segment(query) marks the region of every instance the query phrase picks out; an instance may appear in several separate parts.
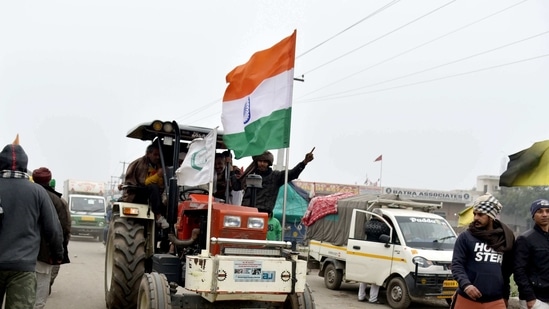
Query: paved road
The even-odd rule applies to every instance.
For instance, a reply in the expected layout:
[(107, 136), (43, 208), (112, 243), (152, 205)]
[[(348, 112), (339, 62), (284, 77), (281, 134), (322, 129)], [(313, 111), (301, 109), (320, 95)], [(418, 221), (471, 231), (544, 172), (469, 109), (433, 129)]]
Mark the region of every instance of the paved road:
[(52, 292), (47, 301), (46, 305), (46, 309), (106, 309), (104, 294), (104, 264), (105, 248), (102, 243), (90, 238), (73, 236), (69, 244), (69, 251), (71, 263), (67, 264), (61, 266), (59, 274), (52, 288)]
[[(58, 277), (52, 289), (52, 293), (48, 299), (46, 309), (105, 309), (103, 280), (104, 272), (104, 259), (105, 249), (102, 243), (96, 241), (91, 238), (79, 237), (74, 236), (69, 245), (71, 263), (62, 266)], [(307, 279), (312, 290), (317, 309), (348, 308), (390, 308), (385, 305), (377, 305), (357, 301), (358, 284), (343, 284), (340, 290), (336, 291), (330, 290), (324, 287), (323, 278), (317, 276), (316, 270), (312, 270)], [(442, 308), (447, 307), (443, 300), (436, 303), (413, 304), (411, 308)], [(379, 297), (384, 297), (382, 292)]]
[[(326, 288), (324, 284), (323, 278), (318, 276), (316, 270), (311, 270), (307, 280), (312, 290), (316, 305), (316, 309), (348, 308), (375, 309), (390, 308), (387, 304), (373, 304), (358, 301), (357, 297), (358, 289), (358, 284), (354, 283), (343, 283), (339, 290), (331, 290)], [(434, 301), (427, 301), (419, 303), (412, 303), (411, 308), (448, 308), (448, 306), (444, 300), (438, 300)], [(381, 290), (379, 296), (379, 300), (384, 303), (385, 303), (385, 294), (383, 290)]]

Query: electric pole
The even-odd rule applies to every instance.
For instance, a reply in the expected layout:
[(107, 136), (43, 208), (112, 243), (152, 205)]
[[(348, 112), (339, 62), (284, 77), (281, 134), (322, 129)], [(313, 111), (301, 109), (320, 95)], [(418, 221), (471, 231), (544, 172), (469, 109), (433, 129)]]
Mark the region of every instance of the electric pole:
[(123, 164), (123, 166), (122, 173), (120, 177), (121, 182), (124, 182), (125, 178), (126, 167), (125, 166), (130, 162), (121, 161), (119, 162)]

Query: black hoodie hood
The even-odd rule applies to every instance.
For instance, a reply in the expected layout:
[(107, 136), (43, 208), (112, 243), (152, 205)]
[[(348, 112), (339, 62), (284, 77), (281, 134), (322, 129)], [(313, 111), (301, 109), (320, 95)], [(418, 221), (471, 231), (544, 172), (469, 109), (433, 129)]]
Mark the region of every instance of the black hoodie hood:
[(20, 171), (25, 173), (27, 172), (28, 158), (24, 150), (20, 145), (12, 144), (7, 144), (0, 153), (0, 170)]

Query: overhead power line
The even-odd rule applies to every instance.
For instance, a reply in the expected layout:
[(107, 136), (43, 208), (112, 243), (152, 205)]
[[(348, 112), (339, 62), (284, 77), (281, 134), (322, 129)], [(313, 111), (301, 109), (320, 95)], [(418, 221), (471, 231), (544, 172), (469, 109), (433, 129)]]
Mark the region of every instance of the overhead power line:
[(331, 37), (320, 43), (310, 49), (299, 55), (295, 58), (297, 59), (305, 55), (323, 45), (331, 40), (335, 38), (352, 28), (366, 20), (376, 15), (386, 9), (399, 2), (401, 0), (396, 0), (387, 4), (370, 14), (341, 31)]
[(182, 120), (190, 118), (190, 117), (206, 110), (206, 109), (219, 103), (221, 99), (218, 98), (218, 99), (213, 100), (205, 105), (199, 107), (185, 114), (175, 117), (174, 119), (178, 120)]
[[(329, 38), (313, 47), (300, 55), (296, 56), (296, 59), (306, 55), (307, 54), (335, 38), (354, 27), (368, 19), (376, 15), (397, 3), (402, 0), (395, 0), (378, 9), (370, 14), (351, 25)], [(180, 116), (174, 118), (177, 120), (187, 119), (192, 116), (204, 111), (208, 108), (218, 103), (222, 99), (217, 99), (213, 101), (190, 112)], [(200, 120), (211, 117), (212, 113), (199, 119)]]
[(299, 103), (307, 103), (321, 101), (346, 98), (358, 96), (381, 92), (383, 92), (401, 88), (413, 86), (447, 79), (477, 73), (494, 69), (507, 66), (513, 65), (525, 62), (537, 60), (549, 56), (549, 53), (544, 54), (519, 60), (502, 64), (487, 67), (469, 71), (440, 77), (406, 84), (380, 89), (359, 93), (336, 97), (327, 98), (321, 99), (313, 99), (304, 101)]
[(375, 42), (396, 32), (422, 19), (453, 3), (458, 0), (453, 0), (425, 14), (390, 31), (364, 44), (342, 55), (335, 58), (304, 73), (301, 75), (306, 75), (319, 69), (338, 60), (351, 54), (358, 50), (359, 50)]
[(425, 69), (414, 72), (397, 77), (389, 79), (379, 82), (367, 85), (353, 89), (329, 95), (327, 97), (339, 95), (377, 86), (391, 82), (409, 77), (430, 71), (443, 67), (454, 64), (496, 51), (505, 48), (527, 41), (541, 36), (549, 34), (549, 30), (509, 43), (490, 49), (461, 58)]
[(519, 5), (528, 1), (529, 0), (524, 0), (507, 7), (490, 14), (477, 20), (457, 28), (447, 33), (422, 43), (404, 51), (374, 64), (352, 74), (346, 76), (338, 80), (318, 88), (303, 95), (299, 98), (302, 98), (314, 93), (318, 92), (348, 79), (373, 68), (391, 61), (399, 57), (444, 38), (479, 23), (504, 12)]

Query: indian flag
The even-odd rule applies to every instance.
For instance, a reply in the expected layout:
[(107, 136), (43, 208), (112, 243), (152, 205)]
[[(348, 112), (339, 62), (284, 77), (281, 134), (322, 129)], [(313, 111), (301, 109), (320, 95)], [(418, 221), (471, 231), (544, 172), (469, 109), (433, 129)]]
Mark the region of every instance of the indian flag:
[(292, 100), (296, 37), (296, 30), (293, 34), (270, 48), (255, 53), (246, 64), (238, 66), (226, 75), (228, 85), (223, 98), (222, 115), (222, 122), (224, 130), (223, 139), (228, 148), (234, 151), (236, 159), (260, 154), (269, 149), (288, 148), (290, 141), (291, 111)]

